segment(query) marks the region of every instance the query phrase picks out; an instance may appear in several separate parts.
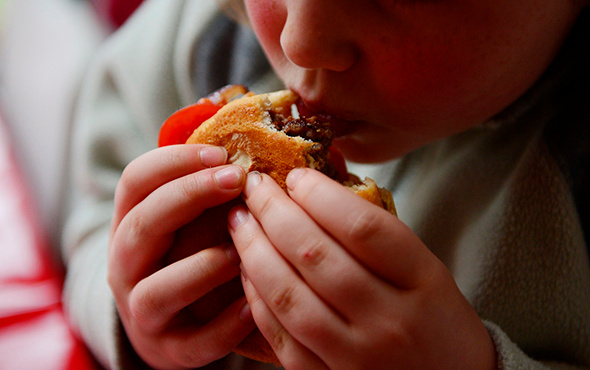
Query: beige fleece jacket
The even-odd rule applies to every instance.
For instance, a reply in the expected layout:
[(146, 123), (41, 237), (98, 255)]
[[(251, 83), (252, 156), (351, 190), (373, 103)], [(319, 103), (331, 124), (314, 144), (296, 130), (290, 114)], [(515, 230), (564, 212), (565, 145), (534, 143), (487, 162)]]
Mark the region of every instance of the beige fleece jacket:
[[(585, 240), (568, 184), (545, 140), (543, 133), (545, 114), (542, 110), (524, 114), (498, 124), (489, 124), (429, 146), (395, 162), (372, 166), (352, 165), (352, 171), (373, 177), (393, 190), (400, 216), (449, 267), (462, 291), (482, 317), (496, 344), (502, 369), (517, 369), (590, 367), (590, 269)], [(79, 96), (72, 133), (71, 174), (72, 195), (68, 201), (70, 216), (64, 229), (63, 252), (68, 271), (64, 300), (71, 322), (104, 366), (112, 368), (137, 368), (140, 364), (120, 327), (112, 296), (106, 282), (106, 255), (109, 223), (113, 209), (114, 190), (124, 165), (155, 146), (160, 123), (173, 111), (196, 100), (195, 83), (212, 78), (195, 68), (195, 55), (203, 56), (204, 35), (217, 11), (216, 0), (152, 0), (147, 2), (106, 46), (90, 70)], [(280, 82), (271, 73), (260, 75), (252, 90), (269, 91), (281, 88)], [(259, 365), (233, 357), (218, 368), (254, 368)]]

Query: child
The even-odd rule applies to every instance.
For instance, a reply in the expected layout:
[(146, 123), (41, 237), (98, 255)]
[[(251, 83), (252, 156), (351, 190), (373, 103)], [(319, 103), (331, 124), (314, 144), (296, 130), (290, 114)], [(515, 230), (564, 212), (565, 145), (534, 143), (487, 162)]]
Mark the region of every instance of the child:
[[(236, 25), (219, 13), (214, 1), (149, 1), (103, 52), (82, 91), (74, 134), (73, 169), (78, 191), (63, 243), (70, 270), (65, 297), (73, 323), (106, 366), (131, 367), (143, 362), (156, 368), (215, 366), (222, 368), (252, 368), (261, 366), (227, 354), (257, 325), (286, 368), (517, 369), (590, 367), (590, 270), (586, 244), (588, 143), (589, 21), (585, 3), (574, 0), (462, 0), (425, 1), (244, 0), (250, 26)], [(245, 83), (258, 92), (275, 90), (284, 85), (299, 93), (310, 109), (330, 113), (348, 122), (335, 127), (339, 134), (336, 144), (350, 161), (381, 164), (354, 166), (353, 172), (371, 175), (394, 191), (400, 219), (369, 204), (313, 170), (296, 169), (289, 174), (287, 195), (268, 177), (227, 164), (223, 149), (194, 145), (154, 149), (159, 126), (171, 112), (228, 83)], [(227, 217), (231, 239), (219, 239), (219, 227), (225, 220), (211, 216), (208, 210), (243, 195), (246, 205), (233, 208)], [(271, 72), (250, 31), (251, 27), (272, 67)], [(246, 298), (233, 295), (242, 284)], [(115, 305), (106, 284), (107, 274)]]

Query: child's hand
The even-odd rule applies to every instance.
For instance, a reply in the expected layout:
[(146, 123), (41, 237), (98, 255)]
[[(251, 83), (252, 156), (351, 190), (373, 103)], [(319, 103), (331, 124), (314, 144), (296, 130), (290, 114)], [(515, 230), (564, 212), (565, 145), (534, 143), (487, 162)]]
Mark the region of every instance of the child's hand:
[[(130, 340), (138, 354), (151, 366), (162, 368), (203, 366), (228, 354), (254, 327), (245, 299), (241, 297), (221, 305), (217, 303), (218, 311), (200, 314), (194, 309), (201, 301), (218, 302), (214, 288), (227, 291), (232, 282), (239, 274), (239, 258), (233, 246), (223, 242), (212, 225), (219, 220), (199, 216), (205, 212), (211, 216), (212, 208), (238, 197), (242, 190), (245, 174), (239, 166), (221, 166), (227, 160), (227, 153), (221, 148), (192, 145), (180, 145), (157, 149), (138, 158), (125, 169), (117, 189), (115, 199), (115, 211), (112, 223), (109, 246), (109, 283), (114, 294), (121, 319)], [(227, 222), (224, 214), (221, 222)]]
[(384, 369), (493, 369), (495, 365), (495, 349), (488, 333), (475, 311), (461, 294), (447, 269), (398, 218), (373, 205), (315, 171), (306, 169), (296, 169), (288, 176), (289, 198), (267, 175), (249, 174), (244, 193), (249, 211), (243, 206), (238, 206), (229, 213), (230, 232), (242, 261), (242, 281), (255, 321), (286, 368)]

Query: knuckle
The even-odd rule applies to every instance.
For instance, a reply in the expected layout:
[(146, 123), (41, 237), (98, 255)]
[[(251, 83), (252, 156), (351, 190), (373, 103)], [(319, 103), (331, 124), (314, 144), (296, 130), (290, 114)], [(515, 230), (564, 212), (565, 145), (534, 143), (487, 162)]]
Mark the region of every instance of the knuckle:
[(149, 223), (142, 212), (134, 212), (126, 217), (124, 221), (127, 223), (127, 234), (124, 241), (120, 241), (118, 245), (119, 253), (121, 253), (124, 262), (129, 262), (135, 259), (137, 251), (137, 246), (141, 244), (139, 241), (144, 240), (149, 240), (155, 238), (154, 228)]
[(328, 255), (329, 247), (324, 240), (313, 240), (307, 243), (304, 243), (305, 246), (300, 249), (298, 257), (301, 266), (306, 267), (314, 267), (318, 266), (325, 261)]
[(121, 274), (117, 277), (129, 277), (130, 270), (127, 266), (134, 266), (134, 261), (137, 257), (137, 249), (141, 239), (145, 237), (149, 238), (153, 237), (151, 228), (147, 226), (145, 221), (141, 216), (136, 213), (129, 213), (123, 220), (120, 227), (114, 233), (109, 242), (108, 259), (108, 269), (110, 278), (109, 282), (116, 283), (114, 274)]
[(382, 222), (379, 214), (371, 211), (366, 211), (359, 214), (353, 224), (348, 233), (349, 240), (354, 244), (364, 244), (376, 236), (383, 228)]
[(253, 314), (258, 311), (262, 311), (266, 308), (266, 304), (262, 297), (259, 295), (257, 291), (253, 290), (246, 292), (246, 294), (247, 298)]
[(290, 334), (295, 337), (310, 337), (321, 338), (329, 341), (330, 335), (329, 330), (326, 326), (326, 323), (314, 316), (302, 315), (298, 315), (291, 320)]
[(139, 167), (136, 159), (128, 164), (123, 168), (119, 183), (120, 186), (125, 189), (134, 189), (137, 185), (136, 178), (135, 174), (139, 172)]
[(192, 271), (198, 271), (200, 276), (202, 280), (206, 280), (210, 277), (215, 276), (218, 272), (218, 262), (215, 258), (216, 256), (211, 249), (206, 249), (199, 252), (190, 257), (188, 265), (184, 267), (188, 276)]
[[(365, 326), (370, 330), (365, 330), (357, 343), (359, 349), (364, 353), (377, 352), (387, 350), (397, 353), (402, 353), (417, 345), (412, 335), (415, 331), (414, 325), (409, 321), (402, 317), (395, 319), (390, 319), (376, 320), (372, 323)], [(373, 354), (378, 356), (378, 353)]]
[(269, 193), (263, 193), (261, 198), (258, 200), (256, 209), (257, 213), (259, 219), (263, 219), (269, 216), (275, 208), (278, 200), (278, 198)]
[(111, 288), (118, 285), (118, 275), (120, 268), (122, 260), (122, 251), (123, 247), (116, 237), (116, 232), (114, 237), (110, 240), (108, 245), (107, 264), (107, 281)]
[(128, 305), (130, 318), (140, 327), (147, 332), (156, 332), (158, 328), (156, 324), (157, 320), (154, 320), (157, 316), (161, 314), (161, 307), (159, 302), (150, 289), (144, 289), (141, 282), (130, 292)]
[(383, 328), (384, 334), (384, 343), (392, 343), (395, 348), (410, 348), (411, 344), (410, 333), (413, 331), (409, 323), (405, 323), (399, 320), (394, 320), (384, 324)]
[(235, 277), (239, 272), (239, 267), (236, 265), (231, 265), (224, 254), (224, 251), (217, 251), (212, 248), (208, 248), (195, 254), (188, 259), (188, 263), (179, 266), (182, 270), (185, 276), (190, 276), (197, 272), (200, 278), (192, 280), (187, 284), (186, 288), (178, 289), (178, 298), (184, 305), (188, 305), (194, 300), (195, 290), (205, 294), (211, 289), (218, 285), (226, 282)]
[(200, 176), (192, 175), (189, 175), (182, 177), (178, 180), (178, 184), (177, 189), (181, 196), (185, 199), (189, 200), (194, 200), (202, 187), (203, 189), (202, 179)]
[(292, 310), (295, 305), (296, 301), (295, 296), (295, 288), (291, 286), (287, 286), (280, 289), (273, 294), (270, 300), (272, 307), (272, 311), (283, 314), (288, 314)]
[(119, 299), (121, 290), (121, 284), (119, 274), (115, 273), (113, 267), (109, 266), (107, 270), (107, 283), (109, 287), (113, 293), (116, 299)]
[(287, 343), (289, 339), (289, 335), (285, 329), (281, 326), (279, 326), (272, 332), (271, 337), (269, 342), (274, 351), (278, 354), (284, 352)]
[(186, 152), (179, 150), (168, 150), (164, 151), (165, 155), (164, 156), (164, 160), (168, 167), (173, 168), (183, 167), (182, 166), (182, 165), (186, 160), (186, 156), (183, 154)]
[[(313, 204), (317, 204), (319, 199), (325, 199), (326, 189), (317, 180), (316, 176), (306, 176), (301, 177), (294, 190), (290, 191), (290, 195), (296, 202), (298, 204), (304, 208), (306, 208)], [(314, 173), (316, 171), (310, 171), (310, 173)], [(301, 182), (305, 182), (305, 184), (300, 184)]]
[(136, 171), (135, 166), (136, 168), (135, 162), (130, 162), (123, 170), (120, 178), (118, 182), (116, 187), (114, 196), (115, 206), (118, 207), (128, 196), (132, 194), (136, 194), (140, 188), (137, 180), (135, 175)]

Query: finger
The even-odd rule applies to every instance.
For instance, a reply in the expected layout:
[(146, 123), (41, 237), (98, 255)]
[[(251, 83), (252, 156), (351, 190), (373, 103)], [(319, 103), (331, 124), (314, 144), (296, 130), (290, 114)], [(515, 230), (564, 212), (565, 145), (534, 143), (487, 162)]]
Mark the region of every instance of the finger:
[(329, 180), (319, 172), (307, 169), (295, 169), (288, 175), (287, 182), (290, 197), (296, 202), (316, 221), (346, 247), (353, 256), (375, 273), (399, 287), (410, 288), (417, 286), (423, 278), (428, 278), (428, 273), (436, 262), (435, 258), (414, 233), (397, 218), (385, 210), (368, 202), (334, 181)]
[(227, 160), (227, 151), (221, 147), (201, 145), (177, 145), (159, 148), (151, 151), (139, 157), (130, 163), (124, 170), (116, 190), (115, 199), (115, 213), (113, 219), (113, 229), (117, 227), (122, 218), (126, 214), (138, 203), (157, 188), (170, 181), (207, 168), (224, 164)]
[(300, 207), (288, 197), (282, 189), (266, 175), (262, 176), (251, 172), (247, 177), (244, 194), (246, 203), (253, 215), (258, 220), (271, 243), (290, 264), (294, 267), (311, 289), (341, 315), (350, 320), (363, 313), (367, 305), (375, 306), (384, 300), (384, 295), (393, 293), (392, 288), (361, 265), (344, 249)]
[(130, 314), (145, 330), (155, 333), (160, 331), (183, 309), (215, 288), (229, 281), (238, 275), (240, 271), (239, 266), (240, 261), (233, 245), (225, 245), (206, 249), (179, 261), (167, 266), (139, 282), (133, 289), (129, 297), (129, 306)]
[(160, 268), (159, 262), (168, 250), (173, 241), (175, 231), (197, 217), (205, 210), (227, 202), (239, 196), (245, 176), (244, 171), (240, 166), (228, 165), (197, 172), (167, 183), (158, 188), (150, 194), (125, 215), (115, 232), (110, 243), (109, 254), (109, 275), (117, 277), (117, 281), (130, 287)]
[(311, 351), (305, 347), (291, 336), (280, 323), (265, 303), (247, 277), (243, 273), (242, 278), (242, 284), (249, 303), (252, 314), (257, 326), (279, 359), (283, 367), (287, 369), (322, 369), (327, 367), (321, 359)]
[(320, 352), (328, 352), (331, 344), (341, 339), (345, 335), (347, 324), (344, 319), (320, 298), (301, 278), (288, 262), (278, 252), (270, 242), (264, 233), (261, 227), (244, 206), (240, 205), (231, 210), (229, 215), (230, 233), (242, 260), (242, 269), (266, 305), (281, 324), (295, 339), (307, 347), (316, 349)]
[(232, 304), (215, 318), (204, 326), (183, 326), (169, 332), (162, 342), (162, 350), (175, 360), (176, 365), (185, 368), (201, 367), (224, 357), (232, 351), (256, 326), (250, 314), (250, 310), (245, 298), (240, 298)]

